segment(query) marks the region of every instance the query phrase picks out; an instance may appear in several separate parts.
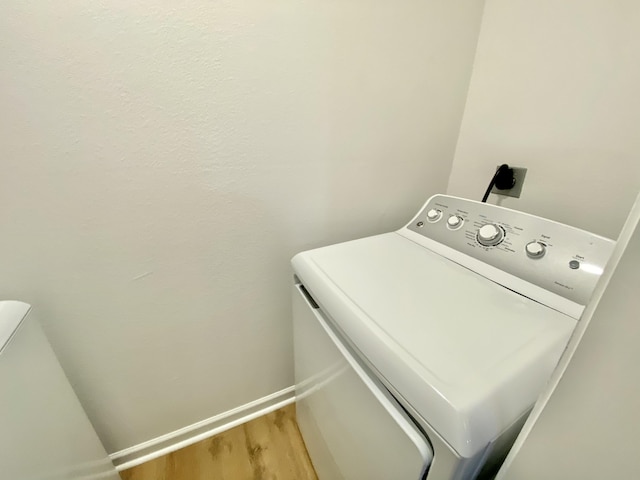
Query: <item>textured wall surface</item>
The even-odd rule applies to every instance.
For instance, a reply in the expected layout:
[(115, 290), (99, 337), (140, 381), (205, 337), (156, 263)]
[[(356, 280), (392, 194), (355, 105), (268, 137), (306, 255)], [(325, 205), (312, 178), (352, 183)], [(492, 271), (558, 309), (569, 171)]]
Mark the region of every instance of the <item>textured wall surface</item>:
[(477, 0), (327, 1), (109, 1), (7, 0), (0, 16), (0, 223), (0, 296), (32, 303), (108, 451), (116, 451), (249, 402), (292, 384), (289, 257), (302, 249), (397, 228), (431, 195), (445, 189), (461, 118), (483, 5)]
[[(571, 0), (565, 1), (487, 0), (468, 97), (448, 190), (450, 194), (480, 199), (496, 166), (503, 163), (529, 168), (520, 199), (504, 198), (501, 204), (590, 230), (615, 239), (640, 187), (640, 96), (638, 86), (640, 82), (640, 3), (634, 0)], [(489, 201), (495, 202), (499, 198), (493, 195)]]

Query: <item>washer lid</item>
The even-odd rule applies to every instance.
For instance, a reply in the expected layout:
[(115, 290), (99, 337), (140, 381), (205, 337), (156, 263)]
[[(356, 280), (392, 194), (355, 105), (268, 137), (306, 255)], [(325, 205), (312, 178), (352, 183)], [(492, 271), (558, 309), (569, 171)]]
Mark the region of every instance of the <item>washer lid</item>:
[(0, 301), (0, 352), (1, 352), (28, 312), (30, 308), (28, 304), (16, 301)]
[(316, 300), (350, 341), (382, 375), (461, 456), (472, 457), (508, 427), (532, 406), (556, 364), (576, 323), (574, 319), (511, 291), (395, 233), (389, 233), (297, 254), (292, 261), (295, 271)]

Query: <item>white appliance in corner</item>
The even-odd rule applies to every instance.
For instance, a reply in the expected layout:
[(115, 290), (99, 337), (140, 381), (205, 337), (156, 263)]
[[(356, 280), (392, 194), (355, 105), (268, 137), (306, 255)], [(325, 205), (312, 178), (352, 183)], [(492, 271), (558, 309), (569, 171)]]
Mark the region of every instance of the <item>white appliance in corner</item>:
[(413, 220), (401, 230), (305, 252), (294, 256), (293, 306), (297, 415), (299, 427), (320, 480), (461, 480), (493, 477), (563, 352), (615, 244), (611, 240), (559, 223), (493, 205), (442, 195), (431, 197)]
[(29, 305), (15, 301), (0, 301), (0, 478), (6, 480), (120, 480), (114, 468), (51, 348)]

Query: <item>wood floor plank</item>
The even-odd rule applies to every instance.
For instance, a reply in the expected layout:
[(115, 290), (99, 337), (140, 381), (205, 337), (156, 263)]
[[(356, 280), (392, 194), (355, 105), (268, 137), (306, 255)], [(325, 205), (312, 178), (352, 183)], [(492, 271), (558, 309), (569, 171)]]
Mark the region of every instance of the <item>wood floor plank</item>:
[(290, 405), (279, 410), (177, 451), (120, 473), (123, 480), (318, 480), (311, 463), (295, 419), (295, 405)]

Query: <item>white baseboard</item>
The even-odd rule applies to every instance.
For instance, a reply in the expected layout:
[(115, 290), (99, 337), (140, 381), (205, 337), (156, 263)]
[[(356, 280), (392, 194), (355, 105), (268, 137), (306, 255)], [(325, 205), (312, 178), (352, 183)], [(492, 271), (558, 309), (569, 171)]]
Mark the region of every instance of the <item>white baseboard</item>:
[(279, 391), (236, 408), (142, 443), (114, 453), (110, 457), (117, 470), (121, 471), (141, 464), (190, 445), (283, 407), (295, 401), (295, 390), (292, 386)]

